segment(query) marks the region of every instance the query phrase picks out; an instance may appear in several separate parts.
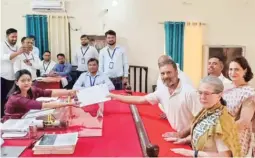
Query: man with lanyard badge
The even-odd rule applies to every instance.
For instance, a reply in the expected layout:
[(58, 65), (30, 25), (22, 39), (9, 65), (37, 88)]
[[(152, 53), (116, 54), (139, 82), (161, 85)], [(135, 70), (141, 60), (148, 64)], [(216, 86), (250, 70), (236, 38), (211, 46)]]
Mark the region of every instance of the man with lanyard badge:
[(23, 45), (21, 46), (27, 51), (24, 53), (19, 55), (15, 61), (14, 64), (14, 71), (15, 73), (20, 70), (25, 69), (29, 71), (32, 75), (32, 79), (34, 82), (37, 77), (37, 73), (36, 75), (37, 69), (41, 68), (40, 67), (40, 62), (41, 62), (38, 56), (32, 51), (33, 49), (33, 43), (31, 38), (27, 37), (24, 41)]
[(98, 59), (98, 52), (95, 47), (89, 45), (89, 40), (87, 35), (82, 35), (80, 38), (81, 42), (81, 46), (76, 50), (74, 60), (74, 64), (77, 64), (77, 77), (79, 77), (83, 72), (87, 72), (88, 70), (87, 64), (89, 59), (91, 58), (95, 58)]
[(6, 41), (2, 42), (1, 45), (1, 49), (0, 53), (1, 53), (0, 57), (1, 61), (1, 74), (0, 72), (1, 80), (1, 117), (5, 116), (4, 115), (4, 106), (7, 100), (6, 98), (9, 91), (12, 87), (14, 83), (15, 78), (14, 75), (13, 67), (13, 63), (17, 56), (23, 53), (24, 52), (24, 48), (22, 46), (19, 50), (18, 47), (16, 44), (17, 40), (17, 30), (12, 28), (11, 28), (6, 31)]
[(40, 67), (40, 76), (48, 76), (51, 71), (54, 67), (56, 63), (55, 61), (51, 60), (51, 52), (49, 51), (45, 51), (43, 55), (43, 59), (45, 59), (41, 62)]
[(128, 83), (128, 71), (129, 67), (126, 53), (122, 47), (116, 45), (116, 33), (112, 30), (110, 30), (105, 33), (106, 41), (108, 45), (101, 50), (99, 56), (99, 71), (104, 73), (110, 78), (114, 85), (116, 90), (120, 90), (123, 89), (123, 85)]
[(84, 88), (91, 87), (96, 85), (105, 84), (108, 86), (109, 91), (112, 90), (116, 89), (115, 88), (113, 84), (109, 78), (103, 73), (98, 71), (98, 60), (94, 58), (90, 58), (88, 62), (88, 72), (84, 73), (81, 74), (79, 78), (76, 82), (73, 87), (74, 90), (79, 90)]

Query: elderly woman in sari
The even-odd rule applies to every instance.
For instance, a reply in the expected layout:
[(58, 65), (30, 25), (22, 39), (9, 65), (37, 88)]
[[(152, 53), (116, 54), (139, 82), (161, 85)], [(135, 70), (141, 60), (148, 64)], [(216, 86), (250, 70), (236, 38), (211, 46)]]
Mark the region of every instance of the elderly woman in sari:
[(253, 141), (253, 133), (252, 128), (254, 128), (254, 120), (255, 104), (254, 99), (255, 93), (255, 89), (251, 87), (248, 83), (253, 77), (253, 74), (251, 68), (248, 63), (246, 59), (243, 57), (239, 57), (232, 59), (229, 65), (229, 76), (232, 81), (233, 87), (235, 87), (224, 92), (223, 98), (226, 100), (228, 110), (231, 115), (235, 117), (236, 122), (239, 132), (239, 139), (241, 144), (242, 154), (245, 156), (251, 156), (254, 142)]
[(193, 150), (178, 148), (170, 150), (175, 152), (186, 156), (203, 157), (241, 157), (241, 148), (238, 137), (238, 132), (235, 123), (234, 119), (228, 112), (225, 106), (225, 102), (222, 98), (222, 94), (224, 87), (222, 81), (216, 77), (210, 76), (206, 76), (201, 82), (198, 92), (200, 101), (203, 106), (203, 108), (199, 114), (195, 118), (192, 124), (191, 134), (188, 138), (191, 142)]

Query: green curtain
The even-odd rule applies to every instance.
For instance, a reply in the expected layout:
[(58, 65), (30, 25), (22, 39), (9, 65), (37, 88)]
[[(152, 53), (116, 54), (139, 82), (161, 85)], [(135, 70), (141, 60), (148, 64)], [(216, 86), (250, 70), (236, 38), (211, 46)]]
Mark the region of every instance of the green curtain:
[(35, 46), (39, 48), (40, 53), (39, 55), (41, 59), (44, 51), (48, 50), (49, 46), (48, 45), (48, 27), (47, 16), (45, 15), (26, 15), (26, 32), (27, 36), (31, 35), (35, 36), (36, 39)]
[(172, 58), (175, 62), (179, 64), (181, 70), (183, 70), (183, 66), (184, 46), (184, 31), (185, 23), (183, 22), (169, 22), (169, 21), (164, 23), (165, 33), (165, 46), (166, 54), (172, 57)]

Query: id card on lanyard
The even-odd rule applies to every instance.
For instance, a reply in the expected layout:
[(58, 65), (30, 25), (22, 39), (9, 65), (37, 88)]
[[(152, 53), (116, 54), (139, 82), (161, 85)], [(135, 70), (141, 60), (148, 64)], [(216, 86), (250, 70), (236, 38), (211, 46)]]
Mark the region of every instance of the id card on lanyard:
[(81, 52), (83, 56), (81, 60), (81, 64), (86, 64), (85, 61), (85, 55), (87, 52), (89, 48), (89, 46), (87, 46), (87, 48), (84, 53), (82, 47), (81, 48)]
[(94, 77), (94, 81), (92, 83), (92, 77), (90, 76), (89, 75), (90, 79), (90, 85), (91, 87), (95, 85), (95, 83), (97, 76)]
[(109, 48), (107, 49), (108, 53), (109, 57), (110, 57), (111, 61), (109, 64), (109, 69), (113, 69), (114, 68), (114, 64), (113, 59), (115, 52), (117, 48), (114, 49), (112, 55), (110, 53)]
[(51, 62), (50, 61), (46, 67), (45, 69), (45, 62), (43, 62), (43, 67), (45, 72), (47, 72), (47, 70)]
[(28, 59), (27, 55), (24, 53), (22, 54), (24, 55), (26, 59), (24, 60), (34, 60), (34, 58), (33, 54), (31, 54), (32, 58)]
[(9, 49), (10, 50), (14, 52), (16, 52), (18, 50), (17, 45), (15, 50), (13, 50), (7, 43), (6, 41), (5, 43), (6, 45)]

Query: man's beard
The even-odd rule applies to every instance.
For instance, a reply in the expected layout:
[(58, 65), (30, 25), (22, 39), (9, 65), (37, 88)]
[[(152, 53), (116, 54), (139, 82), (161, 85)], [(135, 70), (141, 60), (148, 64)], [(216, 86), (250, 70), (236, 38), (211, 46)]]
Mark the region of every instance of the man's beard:
[(174, 86), (176, 82), (175, 81), (174, 79), (166, 78), (168, 79), (164, 79), (163, 82), (165, 86), (170, 87)]
[(89, 44), (87, 43), (82, 43), (82, 46), (87, 46)]
[(109, 42), (108, 44), (112, 46), (113, 44), (114, 46), (116, 42)]
[(11, 40), (13, 41), (9, 40), (8, 39), (8, 43), (11, 45), (15, 45), (17, 43), (17, 39), (16, 41)]

